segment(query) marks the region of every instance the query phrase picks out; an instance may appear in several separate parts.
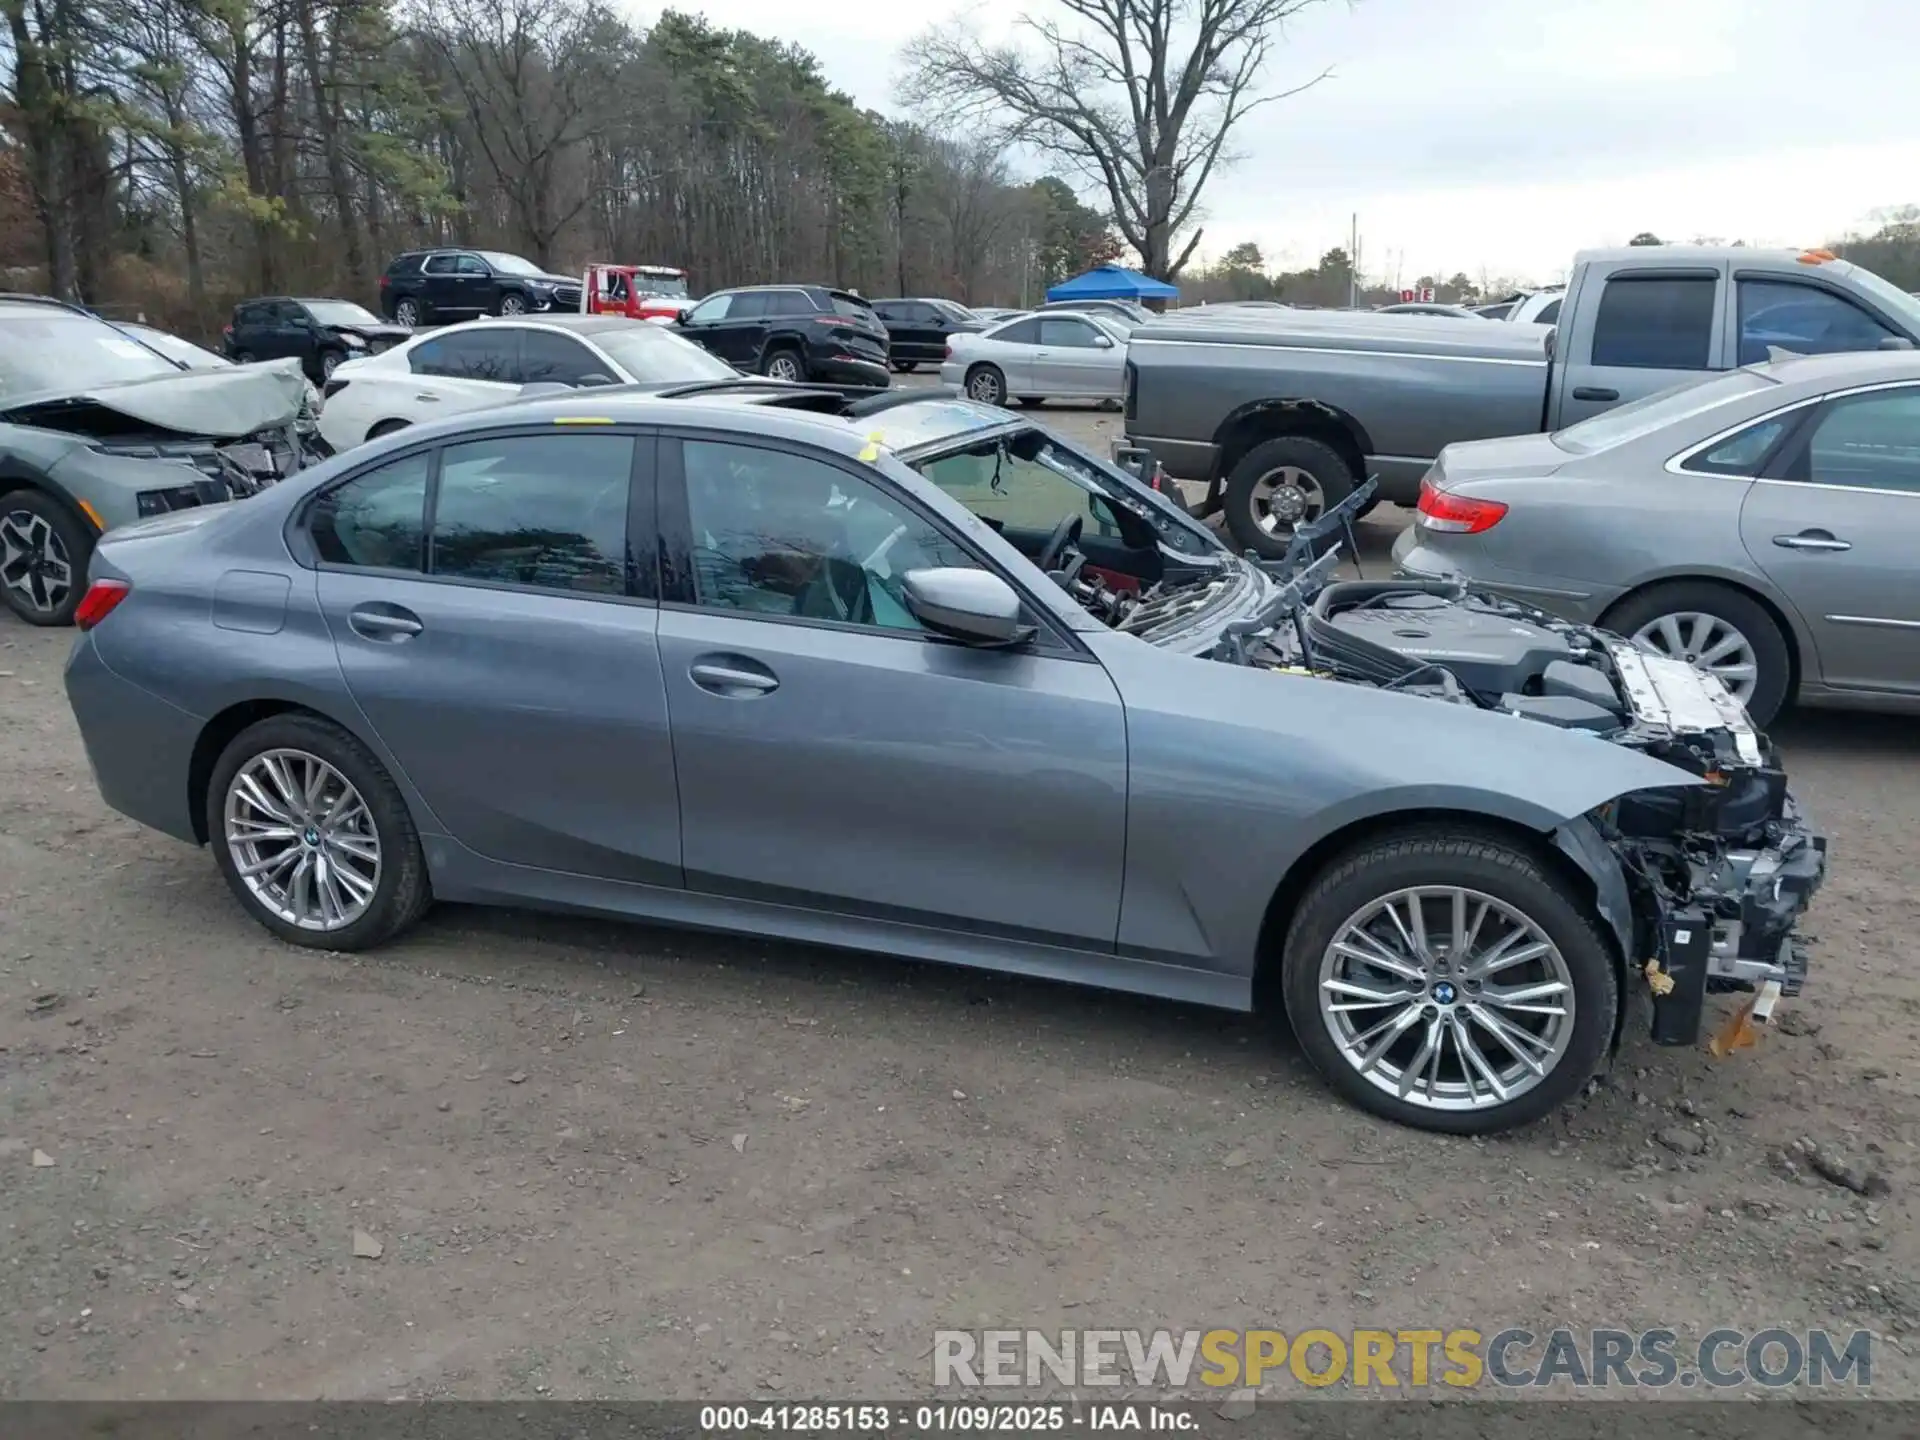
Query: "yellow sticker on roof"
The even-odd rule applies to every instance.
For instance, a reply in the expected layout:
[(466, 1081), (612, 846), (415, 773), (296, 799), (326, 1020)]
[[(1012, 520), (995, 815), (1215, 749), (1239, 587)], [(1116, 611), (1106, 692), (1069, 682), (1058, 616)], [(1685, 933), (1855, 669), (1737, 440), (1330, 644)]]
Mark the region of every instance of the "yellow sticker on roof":
[(615, 422), (609, 417), (585, 417), (563, 416), (554, 418), (553, 423), (557, 425), (610, 425)]
[(864, 463), (873, 463), (879, 458), (880, 450), (884, 440), (884, 431), (876, 431), (870, 433), (867, 444), (859, 453), (857, 458)]

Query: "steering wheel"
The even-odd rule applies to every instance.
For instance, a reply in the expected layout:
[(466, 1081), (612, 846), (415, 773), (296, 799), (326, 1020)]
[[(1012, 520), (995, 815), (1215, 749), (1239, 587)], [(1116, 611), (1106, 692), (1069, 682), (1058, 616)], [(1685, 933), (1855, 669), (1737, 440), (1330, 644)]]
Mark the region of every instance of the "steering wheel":
[(1052, 531), (1036, 559), (1037, 566), (1045, 573), (1050, 573), (1057, 567), (1067, 551), (1078, 543), (1083, 527), (1083, 517), (1075, 514), (1063, 518)]

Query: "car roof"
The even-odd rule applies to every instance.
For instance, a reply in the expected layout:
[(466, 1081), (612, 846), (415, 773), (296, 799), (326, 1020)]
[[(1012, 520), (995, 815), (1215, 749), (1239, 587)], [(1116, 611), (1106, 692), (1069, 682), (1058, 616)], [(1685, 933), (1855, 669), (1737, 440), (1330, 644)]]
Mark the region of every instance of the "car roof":
[(469, 333), (475, 330), (507, 326), (551, 329), (577, 334), (593, 334), (614, 331), (629, 331), (635, 333), (662, 333), (662, 328), (649, 322), (614, 314), (547, 313), (506, 316), (483, 316), (474, 320), (422, 332), (420, 338), (427, 339), (445, 333)]
[(1798, 356), (1748, 367), (1781, 385), (1799, 392), (1814, 393), (1847, 386), (1920, 380), (1920, 350), (1906, 350), (1845, 352), (1812, 356)]

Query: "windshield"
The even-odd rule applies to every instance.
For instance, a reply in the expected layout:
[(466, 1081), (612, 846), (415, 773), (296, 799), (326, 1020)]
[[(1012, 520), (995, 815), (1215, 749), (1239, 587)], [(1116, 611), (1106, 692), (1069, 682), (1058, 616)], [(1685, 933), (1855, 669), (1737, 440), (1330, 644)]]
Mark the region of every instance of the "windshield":
[(80, 391), (96, 386), (179, 374), (177, 365), (111, 325), (90, 316), (49, 306), (0, 306), (0, 400), (54, 391)]
[[(1084, 539), (1124, 540), (1128, 527), (1140, 536), (1142, 516), (1134, 513), (1131, 527), (1122, 522), (1111, 492), (1129, 488), (1079, 453), (1054, 441), (1043, 431), (1031, 428), (984, 438), (964, 451), (912, 461), (914, 468), (976, 516), (1008, 534), (1019, 533), (1036, 539), (1048, 535), (1064, 518), (1082, 517)], [(1187, 556), (1210, 555), (1219, 548), (1205, 532), (1193, 533), (1142, 494), (1137, 508), (1147, 508), (1156, 537)], [(886, 443), (896, 445), (898, 439), (889, 431)]]
[(1848, 265), (1849, 278), (1858, 288), (1895, 318), (1907, 331), (1907, 338), (1920, 342), (1920, 300), (1871, 271), (1857, 265)]
[(623, 328), (591, 333), (590, 339), (638, 383), (667, 383), (739, 378), (739, 371), (698, 345), (659, 326), (638, 324)]
[(353, 302), (328, 300), (304, 302), (305, 307), (313, 318), (323, 325), (340, 326), (352, 326), (383, 323), (378, 317), (363, 307)]
[(537, 276), (546, 273), (539, 268), (521, 257), (500, 252), (484, 252), (478, 252), (493, 269), (503, 273), (527, 276)]
[(1688, 381), (1602, 413), (1550, 435), (1555, 446), (1575, 454), (1591, 454), (1638, 439), (1672, 423), (1678, 422), (1778, 384), (1753, 370), (1735, 370), (1704, 381)]
[(230, 367), (233, 363), (225, 357), (176, 336), (144, 326), (126, 325), (118, 328), (177, 364), (193, 369)]
[(983, 318), (980, 314), (956, 302), (937, 300), (932, 302), (936, 310), (950, 318), (966, 323), (980, 323)]
[(676, 298), (685, 298), (690, 294), (684, 277), (640, 273), (635, 276), (636, 287), (641, 293)]

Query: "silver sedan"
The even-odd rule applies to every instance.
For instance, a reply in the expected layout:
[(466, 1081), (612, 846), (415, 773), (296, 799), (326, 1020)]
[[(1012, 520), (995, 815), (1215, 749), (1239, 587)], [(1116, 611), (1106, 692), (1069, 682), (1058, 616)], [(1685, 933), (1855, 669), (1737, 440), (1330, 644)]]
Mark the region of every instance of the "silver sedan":
[(1123, 392), (1128, 326), (1111, 316), (1062, 311), (1020, 316), (979, 334), (953, 334), (940, 372), (943, 383), (963, 387), (968, 397), (989, 404), (1006, 404), (1011, 397), (1029, 405), (1048, 399), (1118, 402)]
[(1718, 675), (1763, 725), (1788, 704), (1920, 710), (1920, 394), (1920, 356), (1910, 351), (1795, 358), (1742, 369), (1618, 408), (1559, 432), (1448, 446), (1423, 482), (1415, 525), (1395, 544), (1395, 560), (1404, 575), (1458, 575), (1579, 621), (1615, 631)]

